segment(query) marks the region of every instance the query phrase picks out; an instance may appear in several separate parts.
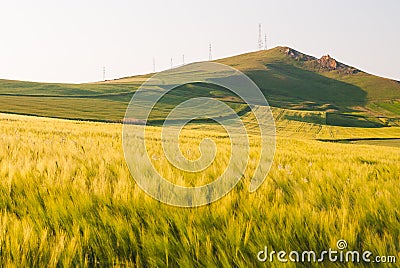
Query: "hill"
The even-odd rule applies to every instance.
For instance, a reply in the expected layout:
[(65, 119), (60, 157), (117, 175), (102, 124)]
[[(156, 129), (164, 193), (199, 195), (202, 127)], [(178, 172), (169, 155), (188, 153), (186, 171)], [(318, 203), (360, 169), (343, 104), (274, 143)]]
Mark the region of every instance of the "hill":
[[(328, 55), (318, 58), (305, 54), (288, 47), (277, 47), (272, 49), (248, 53), (215, 61), (234, 67), (248, 75), (260, 88), (272, 106), (290, 110), (303, 110), (323, 112), (326, 118), (324, 123), (334, 125), (351, 126), (374, 127), (397, 125), (399, 121), (400, 109), (400, 82), (372, 75), (362, 71), (354, 67), (343, 64)], [(104, 121), (118, 121), (122, 119), (127, 105), (133, 93), (151, 74), (95, 83), (79, 84), (38, 83), (6, 80), (0, 80), (0, 112), (39, 115), (53, 117), (81, 119)], [(213, 97), (228, 101), (238, 111), (242, 111), (243, 107), (237, 99), (228, 91), (208, 84), (192, 84), (178, 88), (170, 93), (157, 108), (161, 111), (160, 115), (168, 111), (173, 104), (194, 96)]]
[[(271, 104), (284, 108), (307, 109), (316, 110), (355, 111), (376, 110), (371, 108), (371, 104), (389, 103), (400, 99), (400, 82), (372, 75), (337, 61), (328, 55), (324, 56), (319, 59), (302, 53), (287, 47), (278, 47), (270, 50), (254, 52), (219, 60), (218, 62), (232, 66), (247, 74), (264, 92)], [(389, 108), (386, 112), (392, 113)]]

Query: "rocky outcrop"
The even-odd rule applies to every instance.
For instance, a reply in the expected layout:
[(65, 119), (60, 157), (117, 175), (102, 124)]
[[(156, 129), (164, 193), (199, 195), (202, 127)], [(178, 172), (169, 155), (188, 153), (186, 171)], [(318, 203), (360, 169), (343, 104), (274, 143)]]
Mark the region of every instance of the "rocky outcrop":
[(302, 61), (309, 61), (316, 60), (316, 58), (302, 53), (293, 49), (286, 47), (284, 51), (285, 54), (297, 60)]
[(305, 62), (306, 66), (309, 68), (315, 69), (319, 71), (336, 71), (340, 73), (348, 74), (352, 74), (360, 72), (359, 70), (353, 67), (344, 64), (339, 62), (333, 58), (329, 55), (325, 55), (318, 59), (314, 57), (307, 55), (295, 50), (288, 47), (283, 47), (281, 51), (288, 56), (296, 60), (296, 61), (300, 61)]
[(337, 61), (329, 55), (326, 55), (317, 60), (321, 70), (330, 71), (336, 70), (340, 72), (341, 73), (349, 74), (353, 74), (359, 72), (359, 70), (355, 68), (344, 64)]
[(321, 68), (328, 70), (328, 71), (335, 70), (338, 68), (338, 62), (334, 59), (329, 56), (331, 55), (325, 55), (327, 56), (323, 56), (319, 59), (318, 60), (319, 65), (320, 63)]

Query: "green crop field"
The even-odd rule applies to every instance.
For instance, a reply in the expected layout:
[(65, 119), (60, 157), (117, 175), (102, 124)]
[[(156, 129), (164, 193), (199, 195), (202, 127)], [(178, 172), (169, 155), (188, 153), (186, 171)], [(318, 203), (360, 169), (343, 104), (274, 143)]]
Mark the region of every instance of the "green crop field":
[[(400, 257), (400, 152), (400, 82), (374, 76), (326, 57), (317, 59), (287, 47), (277, 48), (244, 54), (215, 61), (237, 68), (251, 78), (259, 87), (271, 106), (276, 128), (276, 150), (271, 169), (261, 187), (252, 194), (248, 190), (260, 153), (259, 125), (249, 107), (241, 98), (224, 88), (211, 83), (195, 82), (177, 87), (161, 98), (150, 114), (146, 128), (149, 159), (160, 174), (179, 185), (192, 187), (207, 184), (223, 173), (231, 156), (231, 141), (225, 129), (206, 117), (194, 120), (184, 127), (179, 137), (181, 153), (192, 161), (202, 156), (198, 146), (203, 138), (214, 140), (217, 150), (214, 163), (199, 173), (185, 172), (171, 166), (163, 151), (160, 125), (176, 105), (195, 97), (207, 97), (225, 102), (240, 116), (249, 137), (250, 148), (247, 169), (241, 173), (242, 179), (226, 196), (212, 204), (196, 208), (176, 208), (152, 199), (136, 184), (125, 161), (122, 145), (122, 121), (132, 96), (151, 75), (136, 76), (101, 82), (82, 84), (39, 83), (7, 80), (0, 80), (0, 223), (0, 266), (43, 267), (126, 267), (266, 267), (283, 265), (278, 262), (262, 263), (257, 260), (257, 253), (267, 247), (271, 250), (313, 250), (317, 252), (336, 248), (336, 242), (341, 239), (347, 240), (349, 250), (371, 251), (374, 255)], [(145, 90), (162, 90), (194, 76), (203, 77), (207, 73), (200, 70), (194, 74), (182, 71), (169, 80), (146, 86)], [(316, 266), (335, 265), (342, 268), (343, 263), (311, 263)], [(135, 167), (144, 174), (148, 174), (139, 161)], [(271, 108), (253, 104), (255, 111)], [(220, 72), (208, 80), (221, 78)], [(369, 266), (366, 262), (349, 266)], [(293, 262), (287, 267), (297, 267)], [(133, 103), (139, 107), (144, 103)]]
[[(0, 119), (1, 136), (0, 167), (0, 231), (0, 265), (55, 267), (64, 266), (99, 266), (190, 267), (203, 266), (248, 267), (262, 265), (257, 260), (257, 252), (267, 246), (276, 250), (311, 250), (320, 251), (335, 247), (337, 239), (346, 239), (349, 249), (370, 250), (375, 255), (393, 255), (400, 258), (399, 194), (400, 155), (397, 147), (360, 144), (343, 144), (319, 141), (314, 138), (329, 138), (332, 132), (336, 138), (365, 138), (400, 137), (400, 130), (396, 128), (367, 129), (324, 126), (320, 130), (305, 120), (292, 120), (296, 114), (286, 115), (278, 124), (277, 150), (271, 171), (260, 189), (254, 193), (247, 192), (250, 170), (246, 171), (242, 181), (225, 197), (213, 204), (199, 208), (185, 209), (165, 205), (147, 196), (135, 183), (127, 169), (122, 152), (120, 124), (71, 121), (1, 114)], [(188, 128), (181, 138), (197, 154), (193, 137), (208, 137), (217, 139), (218, 148), (226, 152), (227, 137), (221, 139), (220, 130), (212, 125), (199, 128), (195, 125)], [(152, 154), (162, 155), (161, 149), (157, 146), (159, 127), (152, 127), (154, 149), (151, 145)], [(155, 165), (165, 169), (164, 159), (156, 158)], [(225, 161), (228, 154), (223, 153), (218, 158), (217, 164)], [(212, 172), (221, 172), (216, 165)], [(301, 119), (307, 116), (297, 114)]]

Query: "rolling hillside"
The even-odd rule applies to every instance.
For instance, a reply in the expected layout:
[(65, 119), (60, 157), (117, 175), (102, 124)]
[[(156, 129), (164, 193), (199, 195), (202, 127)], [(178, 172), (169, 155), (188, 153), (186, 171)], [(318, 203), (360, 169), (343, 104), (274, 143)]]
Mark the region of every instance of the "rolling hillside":
[[(272, 49), (248, 53), (215, 61), (237, 68), (249, 76), (261, 89), (272, 106), (290, 110), (300, 110), (324, 112), (324, 124), (345, 126), (376, 127), (398, 125), (400, 114), (400, 82), (371, 75), (355, 68), (341, 63), (329, 56), (324, 56), (319, 59), (302, 53), (287, 47), (277, 47)], [(39, 83), (4, 80), (0, 80), (0, 112), (37, 115), (52, 117), (104, 121), (119, 121), (123, 118), (126, 107), (133, 93), (151, 74), (95, 83), (83, 84), (69, 84)], [(172, 91), (156, 108), (161, 111), (159, 116), (167, 112), (173, 104), (192, 97), (212, 97), (228, 101), (238, 112), (244, 110), (240, 100), (226, 90), (207, 84), (191, 84)]]

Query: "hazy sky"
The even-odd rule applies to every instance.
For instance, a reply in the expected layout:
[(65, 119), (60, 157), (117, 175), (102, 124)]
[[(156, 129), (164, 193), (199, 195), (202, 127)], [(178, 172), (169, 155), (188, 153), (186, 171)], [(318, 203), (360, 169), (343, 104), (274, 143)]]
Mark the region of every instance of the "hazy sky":
[(318, 57), (328, 53), (340, 61), (350, 64), (371, 73), (400, 80), (400, 0), (381, 1), (357, 0), (316, 1), (260, 0), (232, 1), (225, 0), (179, 1), (148, 0), (144, 1), (112, 0), (34, 0), (0, 0), (0, 78), (37, 81), (60, 82), (80, 82), (97, 81), (102, 79), (102, 68), (106, 65), (106, 75), (108, 79), (149, 72), (153, 71), (153, 57), (155, 57), (157, 71), (169, 68), (171, 56), (174, 64), (181, 64), (184, 53), (186, 62), (208, 60), (208, 44), (212, 43), (214, 59), (256, 50), (258, 38), (258, 23), (262, 23), (263, 30), (268, 34), (268, 47), (284, 45)]

